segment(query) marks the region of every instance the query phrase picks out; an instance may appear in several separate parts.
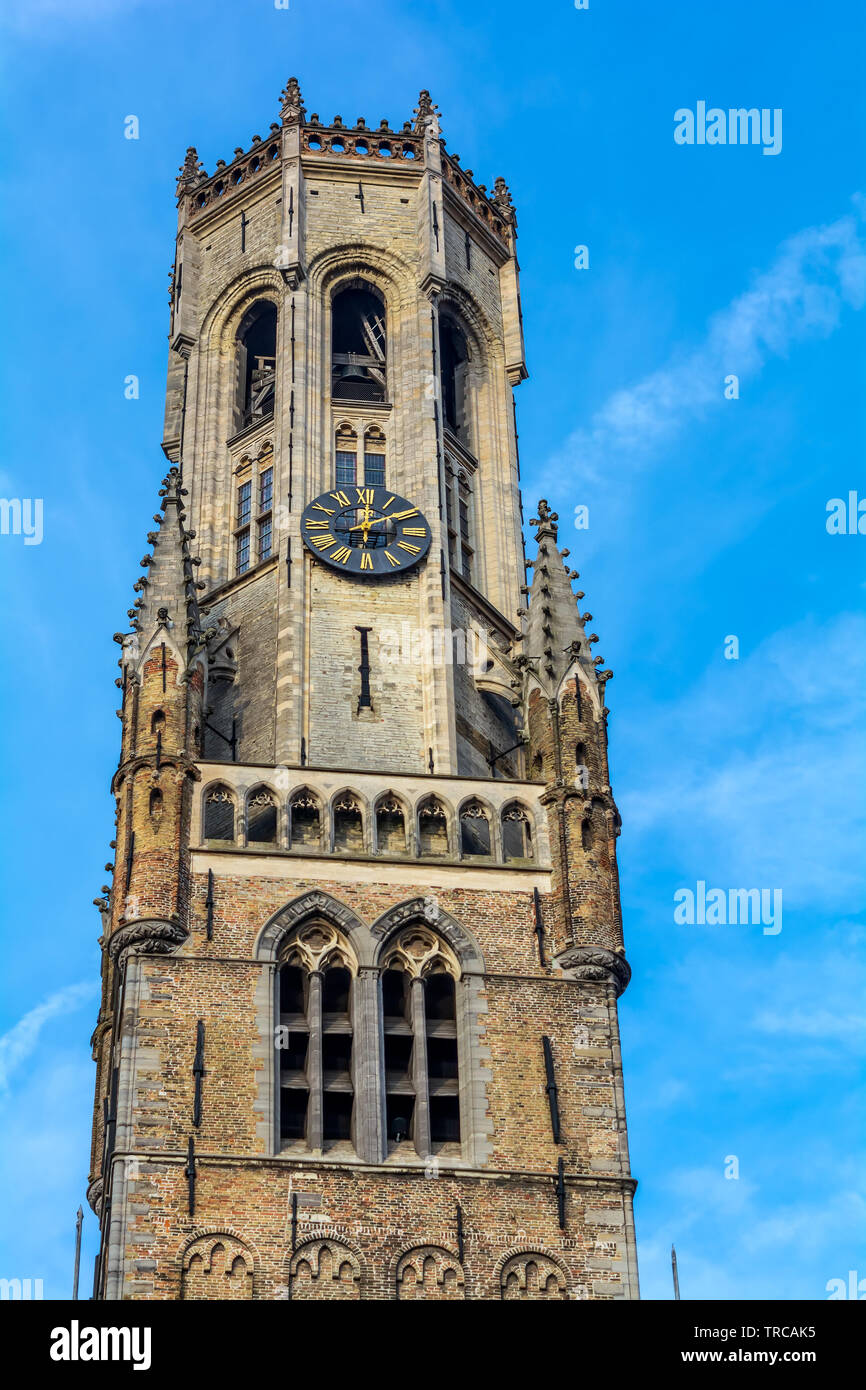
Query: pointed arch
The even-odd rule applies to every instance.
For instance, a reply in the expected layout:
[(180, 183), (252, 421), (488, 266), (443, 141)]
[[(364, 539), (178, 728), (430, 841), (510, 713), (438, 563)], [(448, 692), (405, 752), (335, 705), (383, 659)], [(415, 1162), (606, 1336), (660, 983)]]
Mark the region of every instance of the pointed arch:
[(482, 953), (473, 935), (437, 902), (433, 895), (424, 898), (418, 897), (407, 900), (383, 913), (370, 928), (371, 937), (378, 942), (375, 951), (374, 963), (380, 964), (385, 955), (391, 938), (402, 928), (415, 923), (425, 926), (442, 936), (457, 957), (462, 974), (483, 974), (485, 968)]
[(254, 958), (260, 960), (275, 961), (285, 938), (301, 923), (313, 917), (320, 917), (345, 933), (352, 945), (360, 965), (372, 964), (374, 941), (368, 925), (347, 906), (324, 890), (311, 890), (297, 897), (280, 909), (265, 924), (259, 933), (253, 952)]

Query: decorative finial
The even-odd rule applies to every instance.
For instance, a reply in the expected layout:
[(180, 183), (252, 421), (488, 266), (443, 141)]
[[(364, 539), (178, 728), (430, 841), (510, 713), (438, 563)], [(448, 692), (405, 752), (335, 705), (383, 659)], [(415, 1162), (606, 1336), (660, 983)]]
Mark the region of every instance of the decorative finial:
[(197, 151), (193, 145), (187, 148), (183, 165), (180, 167), (177, 185), (178, 196), (184, 188), (191, 188), (206, 178), (206, 174), (201, 163), (198, 158)]
[(429, 119), (438, 116), (439, 111), (432, 101), (429, 90), (423, 89), (419, 95), (418, 106), (412, 111), (415, 118), (414, 125), (416, 133), (421, 133)]
[[(548, 502), (544, 499), (540, 499), (536, 508), (538, 516), (530, 519), (530, 525), (538, 527), (536, 539), (540, 541), (543, 534), (550, 533), (556, 540), (557, 534), (557, 528), (558, 514), (550, 510)], [(542, 553), (546, 553), (542, 547)]]
[(517, 220), (510, 191), (504, 178), (500, 176), (495, 179), (493, 201), (499, 213), (504, 220), (511, 223)]
[(281, 95), (281, 113), (284, 126), (302, 123), (306, 116), (306, 109), (303, 104), (300, 88), (297, 78), (291, 77)]

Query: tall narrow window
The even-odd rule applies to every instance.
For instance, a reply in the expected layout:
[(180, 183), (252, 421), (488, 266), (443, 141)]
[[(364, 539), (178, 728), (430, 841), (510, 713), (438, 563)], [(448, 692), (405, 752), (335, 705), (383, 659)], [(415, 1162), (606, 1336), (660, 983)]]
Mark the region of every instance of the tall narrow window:
[(354, 797), (344, 793), (333, 805), (333, 846), (336, 851), (351, 852), (351, 851), (362, 852), (364, 848), (364, 836), (363, 819), (360, 807)]
[(246, 572), (250, 565), (250, 531), (252, 508), (252, 478), (239, 482), (237, 493), (235, 527), (236, 562), (236, 574), (240, 575)]
[(350, 1016), (351, 974), (345, 967), (335, 965), (325, 971), (322, 987), (322, 1085), (323, 1089), (322, 1130), (324, 1144), (351, 1141), (354, 1092), (352, 1077), (352, 1028)]
[(489, 857), (491, 853), (491, 844), (490, 825), (487, 811), (479, 801), (473, 799), (462, 807), (460, 813), (461, 853), (462, 857)]
[(460, 1142), (459, 1089), (456, 1013), (455, 981), (449, 973), (444, 971), (426, 976), (424, 989), (428, 1088), (430, 1112), (430, 1143), (436, 1145)]
[(305, 788), (293, 793), (290, 804), (290, 824), (289, 831), (291, 848), (306, 847), (318, 849), (321, 844), (321, 814), (319, 800)]
[(406, 854), (406, 833), (405, 820), (402, 805), (393, 795), (387, 794), (376, 805), (376, 832), (377, 848), (380, 853), (393, 854)]
[(351, 399), (361, 401), (384, 401), (386, 397), (386, 327), (385, 308), (380, 296), (368, 282), (358, 280), (335, 295), (332, 306), (332, 396), (336, 399)]
[(252, 793), (248, 801), (247, 816), (247, 843), (275, 845), (277, 840), (278, 817), (276, 803), (271, 793), (263, 788)]
[(384, 1059), (386, 1102), (386, 1136), (389, 1147), (412, 1139), (414, 1135), (415, 1092), (413, 1078), (413, 1037), (409, 993), (410, 982), (405, 970), (393, 968), (382, 972), (382, 1002), (384, 1041)]
[(502, 812), (502, 840), (503, 856), (505, 860), (526, 859), (532, 857), (532, 843), (531, 830), (527, 812), (518, 804), (511, 804)]
[(446, 464), (446, 487), (445, 492), (449, 558), (453, 567), (469, 582), (473, 582), (473, 569), (474, 553), (472, 519), (472, 494), (468, 474), (462, 469), (456, 467), (450, 459)]
[(429, 798), (420, 806), (418, 818), (419, 849), (422, 856), (447, 855), (449, 850), (448, 839), (448, 827), (446, 813), (441, 803), (434, 798)]
[(354, 1082), (352, 1000), (353, 977), (346, 951), (336, 930), (327, 923), (314, 922), (301, 929), (294, 944), (279, 970), (278, 985), (280, 1026), (277, 1034), (280, 1104), (280, 1133), (282, 1146), (302, 1146), (314, 1150), (330, 1149), (354, 1142)]
[(459, 556), (459, 565), (461, 573), (466, 580), (471, 582), (473, 575), (473, 552), (470, 522), (470, 492), (468, 484), (465, 479), (461, 478), (458, 483)]
[(349, 424), (344, 424), (339, 429), (336, 436), (336, 458), (335, 479), (337, 486), (355, 484), (357, 480), (357, 455), (358, 443), (357, 436)]
[(263, 469), (259, 475), (259, 511), (258, 528), (259, 562), (268, 559), (272, 552), (273, 477), (274, 471), (272, 465)]
[(297, 964), (285, 964), (279, 971), (279, 1004), (280, 1026), (278, 1038), (280, 1101), (280, 1134), (282, 1143), (293, 1143), (306, 1140), (310, 1090), (308, 1071), (310, 1031), (307, 1015), (308, 973)]
[(415, 925), (403, 930), (385, 960), (381, 989), (385, 1056), (386, 1126), (389, 1151), (409, 1140), (420, 1157), (425, 1158), (447, 1145), (460, 1145), (461, 1135), (459, 1103), (460, 1087), (454, 966), (439, 938), (425, 926)]
[(385, 486), (385, 441), (383, 433), (377, 429), (372, 429), (366, 433), (364, 444), (365, 448), (364, 457), (364, 483), (369, 486)]
[(262, 301), (252, 306), (242, 321), (237, 338), (238, 409), (237, 428), (242, 428), (273, 415), (275, 402), (277, 307), (268, 301)]
[(204, 840), (234, 840), (234, 801), (231, 793), (226, 787), (213, 787), (206, 793), (204, 809)]
[(465, 421), (465, 392), (466, 366), (468, 357), (465, 336), (450, 317), (442, 317), (439, 324), (441, 394), (443, 419), (446, 426), (465, 441), (466, 434)]

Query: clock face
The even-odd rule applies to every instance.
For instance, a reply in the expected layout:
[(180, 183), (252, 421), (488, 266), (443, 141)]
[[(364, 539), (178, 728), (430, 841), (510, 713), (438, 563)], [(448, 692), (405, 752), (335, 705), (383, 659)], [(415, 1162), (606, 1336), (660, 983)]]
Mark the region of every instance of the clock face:
[(430, 527), (420, 510), (407, 500), (380, 486), (364, 486), (346, 484), (319, 496), (306, 507), (301, 517), (301, 529), (304, 543), (316, 557), (340, 572), (363, 578), (373, 578), (406, 570), (419, 563), (428, 554), (431, 538)]

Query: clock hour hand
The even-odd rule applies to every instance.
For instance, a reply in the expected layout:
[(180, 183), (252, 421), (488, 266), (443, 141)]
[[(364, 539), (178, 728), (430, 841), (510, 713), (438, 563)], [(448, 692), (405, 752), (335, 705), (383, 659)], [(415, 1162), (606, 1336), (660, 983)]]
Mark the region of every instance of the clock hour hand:
[(353, 531), (357, 529), (369, 530), (373, 526), (383, 523), (387, 518), (382, 517), (374, 521), (366, 521), (347, 528), (348, 531)]

